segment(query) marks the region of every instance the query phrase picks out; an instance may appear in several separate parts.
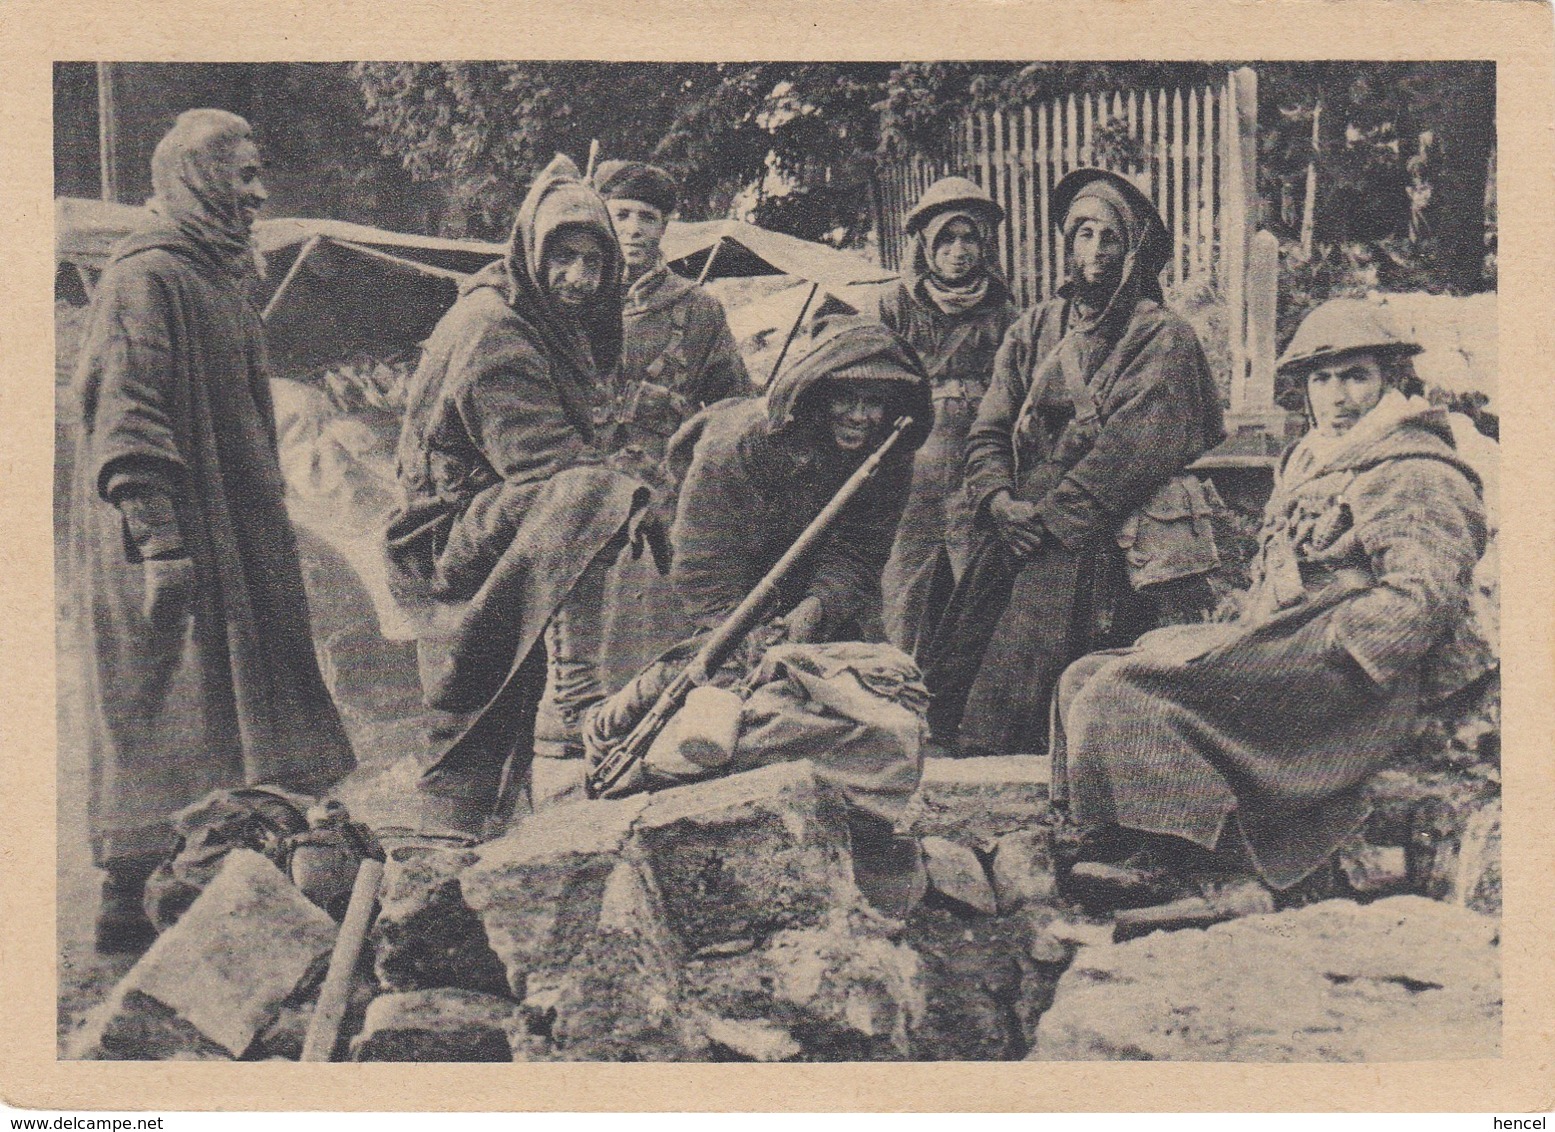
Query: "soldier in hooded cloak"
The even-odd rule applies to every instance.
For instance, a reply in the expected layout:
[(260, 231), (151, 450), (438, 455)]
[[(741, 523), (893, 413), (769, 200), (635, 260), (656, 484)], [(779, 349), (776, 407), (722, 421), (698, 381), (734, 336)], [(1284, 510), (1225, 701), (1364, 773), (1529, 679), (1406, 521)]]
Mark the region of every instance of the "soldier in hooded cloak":
[(1420, 397), (1410, 357), (1420, 349), (1383, 326), (1374, 307), (1361, 300), (1332, 300), (1308, 315), (1279, 362), (1280, 373), (1303, 384), (1310, 430), (1282, 456), (1253, 563), (1253, 584), (1233, 622), (1166, 627), (1144, 636), (1133, 648), (1085, 657), (1066, 670), (1057, 697), (1056, 791), (1087, 838), (1073, 879), (1080, 894), (1103, 904), (1151, 902), (1218, 848), (1241, 856), (1268, 888), (1287, 890), (1316, 870), (1368, 817), (1364, 782), (1411, 741), (1423, 701), (1442, 698), (1473, 681), (1472, 637), (1466, 633), (1469, 581), (1487, 539), (1479, 477), (1457, 452), (1446, 413)]
[(963, 572), (970, 553), (971, 512), (964, 486), (964, 452), (968, 433), (988, 386), (998, 346), (1017, 313), (1009, 287), (994, 264), (994, 234), (1004, 212), (974, 181), (947, 176), (929, 187), (908, 215), (905, 226), (912, 241), (910, 273), (886, 293), (880, 308), (880, 320), (905, 338), (919, 354), (929, 378), (934, 407), (934, 424), (915, 460), (913, 482), (884, 577), (886, 635), (898, 647), (911, 654), (921, 633), (925, 606), (937, 569), (952, 583)]
[(108, 872), (96, 935), (103, 950), (139, 949), (155, 935), (141, 905), (145, 879), (173, 845), (172, 815), (216, 789), (263, 783), (319, 794), (354, 767), (351, 749), (318, 667), (294, 534), (285, 509), (263, 329), (247, 288), (255, 272), (250, 228), (266, 195), (248, 122), (223, 110), (199, 109), (182, 113), (152, 155), (153, 196), (138, 227), (115, 249), (94, 296), (74, 384), (81, 422), (71, 517), (73, 584), (82, 607), (85, 713), (91, 776), (90, 813), (94, 860)]

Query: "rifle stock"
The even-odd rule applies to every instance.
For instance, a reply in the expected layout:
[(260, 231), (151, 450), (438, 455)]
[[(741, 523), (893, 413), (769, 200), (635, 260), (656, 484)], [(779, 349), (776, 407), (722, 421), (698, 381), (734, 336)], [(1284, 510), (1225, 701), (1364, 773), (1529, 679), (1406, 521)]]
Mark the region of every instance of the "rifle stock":
[(846, 506), (876, 472), (885, 457), (914, 422), (905, 415), (895, 421), (891, 432), (868, 458), (859, 466), (757, 585), (718, 626), (622, 742), (588, 772), (586, 783), (589, 796), (596, 798), (613, 788), (645, 757), (652, 744), (695, 687), (707, 681), (734, 652), (747, 634), (756, 626), (778, 588), (804, 556), (812, 550)]

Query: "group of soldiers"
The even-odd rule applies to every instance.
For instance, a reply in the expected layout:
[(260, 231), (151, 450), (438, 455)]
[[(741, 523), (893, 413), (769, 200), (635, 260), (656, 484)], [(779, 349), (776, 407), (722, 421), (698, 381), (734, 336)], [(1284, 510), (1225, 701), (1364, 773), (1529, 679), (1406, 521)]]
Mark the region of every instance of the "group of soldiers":
[[(1053, 193), (1068, 281), (1034, 309), (1018, 311), (994, 258), (1002, 209), (972, 181), (948, 177), (929, 188), (907, 218), (912, 263), (874, 311), (820, 318), (765, 390), (752, 385), (717, 299), (668, 270), (658, 246), (678, 200), (671, 175), (643, 162), (606, 161), (588, 178), (560, 156), (536, 177), (517, 214), (505, 256), (470, 278), (425, 345), (409, 391), (396, 463), (404, 500), (385, 534), (392, 589), (413, 620), (431, 726), (418, 792), (431, 826), (481, 830), (508, 814), (535, 755), (581, 758), (589, 715), (612, 692), (603, 660), (615, 650), (638, 664), (721, 623), (900, 421), (898, 442), (768, 606), (763, 643), (873, 641), (911, 656), (927, 690), (931, 747), (952, 756), (1052, 753), (1055, 794), (1080, 833), (1066, 883), (1098, 905), (1150, 902), (1193, 871), (1233, 863), (1276, 891), (1301, 883), (1366, 817), (1361, 785), (1405, 740), (1435, 659), (1450, 647), (1485, 535), (1476, 474), (1456, 455), (1445, 416), (1418, 397), (1412, 353), (1363, 303), (1334, 301), (1307, 318), (1279, 365), (1303, 390), (1310, 431), (1283, 459), (1241, 611), (1215, 619), (1213, 493), (1186, 469), (1224, 438), (1219, 395), (1194, 329), (1166, 308), (1158, 279), (1171, 245), (1155, 206), (1124, 177), (1091, 168), (1070, 173)], [(94, 857), (106, 871), (98, 946), (134, 950), (150, 938), (139, 896), (178, 810), (218, 787), (261, 782), (322, 793), (355, 763), (317, 667), (276, 454), (262, 327), (247, 294), (251, 224), (265, 196), (247, 123), (220, 110), (185, 112), (153, 156), (154, 193), (141, 228), (119, 247), (97, 290), (77, 380), (83, 424), (72, 525), (84, 615)]]

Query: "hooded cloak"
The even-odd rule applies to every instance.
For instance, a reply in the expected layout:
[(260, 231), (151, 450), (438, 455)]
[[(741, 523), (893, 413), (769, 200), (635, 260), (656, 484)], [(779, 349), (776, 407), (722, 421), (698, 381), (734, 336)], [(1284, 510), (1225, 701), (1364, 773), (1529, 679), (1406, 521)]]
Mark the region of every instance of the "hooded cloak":
[(1274, 889), (1288, 888), (1321, 864), (1367, 817), (1364, 783), (1411, 739), (1432, 664), (1450, 647), (1466, 616), (1469, 578), (1486, 542), (1478, 476), (1457, 456), (1445, 412), (1394, 392), (1313, 460), (1301, 441), (1283, 459), (1253, 562), (1254, 584), (1238, 623), (1171, 627), (1146, 635), (1131, 649), (1085, 657), (1065, 672), (1057, 699), (1055, 779), (1079, 822), (1177, 836), (1213, 850), (1231, 817), (1259, 874)]
[[(930, 595), (930, 626), (917, 649), (934, 700), (929, 718), (938, 738), (970, 752), (1021, 753), (1045, 748), (1052, 688), (1066, 664), (1089, 651), (1129, 642), (1155, 623), (1150, 601), (1132, 589), (1115, 535), (1122, 521), (1174, 476), (1224, 437), (1219, 395), (1193, 328), (1161, 305), (1158, 275), (1168, 248), (1164, 227), (1146, 198), (1098, 171), (1081, 171), (1054, 195), (1064, 201), (1066, 250), (1072, 248), (1072, 215), (1082, 215), (1100, 202), (1119, 213), (1127, 243), (1122, 276), (1110, 300), (1099, 310), (1084, 303), (1073, 282), (1013, 323), (996, 356), (992, 382), (967, 437), (966, 488), (974, 517), (971, 561), (951, 592)], [(1017, 562), (999, 539), (987, 506), (1001, 489), (1034, 505), (1048, 536), (1037, 555)], [(1063, 367), (1074, 369), (1095, 407), (1094, 422), (1078, 417)]]
[(839, 458), (821, 427), (825, 410), (816, 403), (827, 381), (882, 382), (896, 391), (887, 414), (910, 415), (914, 423), (860, 494), (845, 508), (823, 542), (781, 589), (774, 612), (789, 610), (809, 595), (820, 599), (826, 639), (857, 631), (860, 613), (879, 607), (881, 572), (892, 543), (910, 479), (912, 455), (930, 429), (931, 409), (927, 384), (918, 357), (902, 339), (880, 324), (856, 318), (823, 321), (809, 350), (781, 373), (766, 398), (713, 405), (692, 419), (670, 443), (671, 464), (689, 462), (672, 533), (674, 552), (671, 579), (695, 628), (717, 623), (755, 587), (868, 453)]
[(151, 165), (153, 195), (146, 207), (178, 228), (192, 244), (241, 275), (255, 264), (250, 225), (243, 213), (232, 168), (232, 157), (237, 144), (252, 137), (249, 123), (237, 115), (217, 109), (195, 109), (182, 113), (154, 150)]
[[(925, 613), (937, 575), (948, 586), (963, 573), (971, 551), (972, 512), (964, 488), (964, 452), (968, 433), (989, 382), (999, 344), (1017, 314), (1009, 286), (994, 264), (994, 230), (1001, 213), (991, 200), (978, 205), (978, 187), (959, 178), (946, 178), (927, 189), (909, 224), (913, 237), (910, 273), (887, 293), (881, 304), (880, 319), (909, 342), (921, 358), (933, 389), (934, 427), (916, 456), (912, 485), (884, 577), (886, 636), (902, 650), (912, 652), (924, 630)], [(982, 241), (983, 259), (968, 288), (952, 289), (935, 283), (929, 254), (946, 225), (958, 217), (971, 223)]]
[[(83, 633), (85, 724), (91, 772), (90, 818), (97, 861), (157, 855), (170, 848), (172, 814), (216, 789), (266, 783), (303, 793), (321, 792), (353, 767), (351, 750), (318, 668), (293, 529), (286, 514), (262, 326), (240, 278), (248, 268), (246, 227), (236, 215), (229, 159), (233, 140), (247, 136), (247, 123), (222, 111), (190, 111), (158, 147), (154, 164), (157, 194), (138, 228), (115, 249), (94, 296), (73, 385), (81, 420), (71, 514), (72, 579)], [(193, 562), (195, 589), (177, 626), (153, 627), (141, 612), (146, 583), (144, 560), (186, 558)]]
[[(604, 375), (617, 364), (621, 346), (620, 257), (604, 204), (560, 155), (537, 177), (518, 213), (506, 257), (473, 276), (430, 336), (411, 387), (396, 459), (406, 504), (391, 521), (387, 535), (392, 587), (416, 625), (426, 703), (446, 713), (434, 727), (432, 767), (476, 767), (493, 777), (509, 749), (528, 745), (514, 719), (532, 716), (545, 666), (524, 666), (545, 627), (594, 559), (617, 551), (650, 493), (640, 482), (605, 467), (606, 454), (597, 443), (594, 421), (609, 397)], [(540, 281), (546, 243), (565, 228), (581, 228), (598, 238), (607, 255), (602, 285), (586, 311), (576, 316), (551, 299)]]

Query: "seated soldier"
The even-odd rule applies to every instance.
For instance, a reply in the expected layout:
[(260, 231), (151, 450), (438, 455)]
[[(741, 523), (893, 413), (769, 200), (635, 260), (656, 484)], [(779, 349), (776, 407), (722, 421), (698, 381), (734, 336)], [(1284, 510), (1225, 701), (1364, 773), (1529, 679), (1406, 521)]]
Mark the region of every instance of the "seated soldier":
[[(879, 608), (881, 576), (911, 482), (914, 454), (933, 424), (929, 387), (918, 356), (901, 338), (878, 322), (849, 318), (823, 321), (804, 354), (779, 375), (765, 398), (716, 404), (694, 417), (669, 445), (673, 468), (688, 462), (672, 532), (672, 582), (684, 605), (691, 639), (664, 655), (588, 716), (583, 737), (593, 766), (620, 744), (695, 650), (696, 635), (720, 624), (759, 583), (903, 415), (913, 421), (874, 475), (841, 511), (813, 551), (785, 579), (768, 611), (775, 618), (752, 634), (743, 661), (731, 662), (714, 683), (745, 683), (747, 699), (725, 691), (722, 707), (692, 712), (703, 731), (723, 731), (722, 774), (805, 757), (849, 802), (857, 878), (876, 902), (892, 903), (916, 866), (916, 844), (893, 838), (894, 827), (921, 779), (921, 738), (927, 697), (911, 659), (886, 644), (860, 644), (861, 614)], [(683, 766), (657, 778), (660, 785), (700, 775), (697, 766)]]
[(1282, 458), (1253, 565), (1253, 583), (1235, 623), (1176, 626), (1145, 635), (1132, 648), (1083, 657), (1065, 671), (1056, 697), (1055, 778), (1082, 833), (1081, 857), (1069, 876), (1072, 893), (1095, 906), (1143, 905), (1177, 894), (1183, 877), (1250, 870), (1271, 890), (1289, 890), (1320, 868), (1369, 816), (1363, 785), (1411, 739), (1423, 696), (1433, 691), (1433, 674), (1446, 671), (1466, 614), (1468, 580), (1486, 542), (1479, 478), (1456, 452), (1447, 416), (1418, 396), (1411, 356), (1420, 349), (1383, 328), (1375, 308), (1359, 300), (1334, 300), (1308, 315), (1280, 362), (1280, 374), (1303, 383), (1309, 430)]
[(808, 349), (779, 375), (764, 398), (713, 405), (693, 419), (670, 444), (670, 463), (683, 463), (685, 450), (693, 445), (672, 528), (673, 560), (671, 580), (694, 630), (715, 626), (753, 589), (859, 465), (883, 441), (897, 416), (911, 416), (913, 424), (870, 482), (837, 519), (823, 543), (783, 586), (778, 606), (788, 641), (805, 642), (858, 639), (860, 614), (879, 607), (882, 569), (890, 552), (911, 479), (913, 457), (933, 422), (928, 384), (916, 353), (895, 333), (876, 322), (851, 318), (826, 320), (818, 326)]

